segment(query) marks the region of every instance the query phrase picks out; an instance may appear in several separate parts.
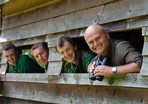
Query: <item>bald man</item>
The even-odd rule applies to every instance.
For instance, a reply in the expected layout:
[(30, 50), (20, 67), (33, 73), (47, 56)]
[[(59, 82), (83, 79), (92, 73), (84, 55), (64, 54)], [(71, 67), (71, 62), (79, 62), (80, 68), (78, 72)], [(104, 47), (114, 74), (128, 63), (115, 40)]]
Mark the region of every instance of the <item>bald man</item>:
[[(106, 32), (102, 26), (95, 24), (89, 25), (85, 32), (84, 35), (85, 40), (89, 47), (92, 51), (100, 56), (102, 56), (107, 57), (108, 61), (108, 65), (101, 65), (96, 67), (94, 73), (95, 76), (103, 76), (120, 75), (129, 73), (140, 72), (140, 70), (142, 63), (142, 55), (138, 52), (135, 49), (135, 48), (130, 45), (128, 41), (119, 40), (115, 40), (110, 38), (108, 33)], [(95, 62), (91, 62), (93, 63), (90, 63), (88, 68), (88, 72), (91, 72), (94, 67), (93, 66)]]

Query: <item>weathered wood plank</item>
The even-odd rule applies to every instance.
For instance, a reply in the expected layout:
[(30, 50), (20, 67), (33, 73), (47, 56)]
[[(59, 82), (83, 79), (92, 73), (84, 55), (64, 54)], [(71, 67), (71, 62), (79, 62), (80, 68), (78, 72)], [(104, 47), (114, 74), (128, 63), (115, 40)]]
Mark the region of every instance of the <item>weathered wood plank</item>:
[(1, 18), (0, 23), (0, 33), (2, 29), (2, 5), (0, 5), (0, 20)]
[(142, 55), (144, 56), (148, 56), (148, 37), (145, 36), (144, 39), (144, 43)]
[(61, 76), (49, 76), (49, 83), (65, 84), (87, 85), (93, 85), (108, 86), (129, 87), (144, 88), (148, 88), (147, 77), (143, 77), (139, 74), (131, 74), (120, 76), (105, 77), (103, 81), (91, 81), (89, 78), (89, 74), (61, 74)]
[(30, 101), (22, 99), (11, 98), (7, 97), (9, 98), (6, 97), (2, 97), (1, 100), (1, 104), (48, 104), (43, 102)]
[(0, 64), (1, 66), (0, 70), (0, 74), (4, 74), (3, 75), (6, 73), (7, 69), (7, 63), (2, 63), (4, 64)]
[(147, 31), (147, 26), (144, 26), (142, 29), (142, 36), (145, 36)]
[[(133, 3), (132, 1), (130, 6), (129, 4), (128, 6), (128, 2), (130, 2), (130, 0), (121, 0), (119, 1), (114, 3), (106, 4), (104, 7), (103, 5), (95, 7), (89, 9), (76, 12), (69, 14), (63, 15), (55, 18), (51, 18), (44, 21), (45, 23), (47, 22), (47, 25), (44, 26), (45, 30), (43, 29), (38, 28), (43, 26), (37, 25), (42, 23), (43, 21), (39, 21), (35, 23), (27, 24), (21, 27), (18, 27), (7, 30), (3, 30), (2, 32), (2, 36), (3, 38), (7, 38), (9, 40), (15, 40), (20, 39), (27, 38), (27, 36), (31, 37), (43, 35), (48, 34), (52, 34), (67, 31), (80, 28), (83, 28), (89, 25), (98, 21), (99, 24), (103, 24), (115, 21), (120, 21), (118, 20), (133, 18), (139, 16), (147, 15), (148, 13), (147, 8), (148, 1), (146, 0), (139, 1), (141, 2), (140, 4), (137, 0)], [(137, 9), (132, 8), (132, 9), (129, 14), (129, 10), (131, 9), (131, 5)], [(119, 3), (125, 6), (121, 8), (120, 7)], [(37, 28), (36, 27), (36, 26), (40, 26)], [(36, 29), (37, 30), (39, 31), (37, 33)], [(143, 10), (142, 12), (140, 11)]]
[(0, 2), (0, 6), (1, 5), (9, 1), (10, 0), (1, 0)]
[[(75, 37), (83, 36), (83, 33), (85, 29), (83, 28), (81, 29), (71, 30), (71, 31), (60, 33), (47, 35), (33, 38), (29, 38), (29, 37), (28, 35), (28, 39), (23, 39), (15, 41), (15, 43), (13, 43), (17, 46), (20, 46), (32, 44), (39, 42), (45, 41), (48, 42), (48, 46), (50, 47), (54, 47), (55, 45), (56, 40), (60, 37), (64, 35), (66, 36), (70, 36)], [(148, 16), (144, 16), (144, 17), (132, 19), (120, 21), (115, 22), (102, 25), (110, 32), (121, 31), (122, 31), (125, 30), (123, 31), (131, 29), (142, 28), (143, 26), (146, 27), (148, 23)], [(144, 34), (143, 31), (142, 34)], [(44, 27), (43, 25), (42, 27)], [(39, 31), (38, 29), (37, 31)]]
[(148, 37), (148, 25), (142, 28), (143, 29), (142, 34), (144, 36)]
[(1, 81), (11, 81), (15, 82), (13, 81), (18, 82), (24, 82), (31, 83), (29, 82), (38, 83), (48, 83), (48, 75), (46, 74), (36, 74), (26, 73), (28, 74), (20, 73), (8, 73), (5, 75), (1, 75)]
[[(74, 12), (88, 8), (101, 5), (102, 4), (114, 1), (115, 0), (101, 1), (97, 1), (99, 0), (93, 1), (94, 2), (88, 0), (84, 2), (84, 0), (74, 1), (67, 1), (67, 0), (65, 1), (60, 3), (49, 7), (43, 7), (43, 11), (42, 8), (34, 11), (31, 11), (26, 13), (22, 16), (18, 16), (10, 18), (11, 19), (7, 21), (10, 23), (5, 22), (5, 19), (4, 21), (4, 29), (5, 31), (5, 27), (8, 29), (8, 28), (12, 28), (13, 25), (13, 27), (20, 26), (26, 24), (35, 22), (36, 21), (47, 19), (59, 16), (64, 14), (68, 14), (69, 13)], [(107, 19), (107, 21), (111, 21), (116, 21), (113, 19), (121, 20), (122, 18), (125, 19), (129, 17), (130, 16), (135, 15), (133, 16), (138, 15), (138, 16), (142, 15), (141, 13), (144, 12), (144, 14), (147, 14), (146, 9), (148, 8), (145, 8), (147, 4), (147, 1), (145, 0), (140, 1), (140, 4), (138, 0), (135, 0), (134, 2), (130, 0), (121, 0), (116, 2), (105, 5), (103, 12), (99, 12), (100, 15), (104, 17), (102, 18), (101, 16), (99, 19), (99, 23), (103, 24), (102, 23), (100, 20), (101, 19), (102, 21), (106, 22), (106, 20), (102, 20), (103, 19)], [(20, 20), (23, 20), (22, 24), (16, 25), (14, 24), (18, 22), (18, 18), (20, 18)], [(110, 15), (112, 14), (114, 16), (107, 16), (105, 15)], [(55, 8), (55, 6), (57, 6), (60, 8)], [(92, 8), (93, 11), (96, 9)], [(63, 10), (62, 12), (60, 11)], [(29, 19), (32, 18), (34, 19)], [(112, 19), (114, 20), (109, 20)], [(142, 12), (140, 11), (142, 10)], [(140, 15), (138, 14), (140, 13)], [(78, 6), (75, 6), (76, 5)], [(51, 10), (52, 9), (54, 10)], [(118, 14), (115, 14), (116, 13)], [(39, 18), (36, 18), (37, 17)], [(8, 24), (8, 27), (7, 25)]]
[(49, 57), (48, 61), (52, 61), (50, 62), (55, 61), (61, 61), (63, 59), (61, 57), (55, 48), (50, 48), (49, 51)]
[(29, 1), (31, 0), (23, 0), (19, 1), (21, 0), (17, 0), (13, 1), (11, 0), (3, 6), (3, 13), (5, 17), (5, 18), (9, 16), (14, 16), (22, 13), (31, 11), (35, 9), (40, 8), (44, 6), (50, 5), (63, 1), (61, 0), (36, 0), (38, 1), (34, 0)]
[[(46, 36), (42, 36), (40, 37), (35, 37), (31, 38), (21, 39), (16, 41), (12, 41), (13, 44), (17, 47), (21, 46), (32, 45), (38, 42), (45, 42)], [(2, 42), (4, 43), (0, 45), (0, 49), (2, 49), (3, 45), (5, 42)]]
[(0, 102), (2, 102), (2, 82), (0, 82)]
[[(91, 81), (89, 78), (89, 74), (85, 73), (78, 74), (78, 73), (73, 74), (65, 73), (61, 73), (61, 75), (57, 76), (53, 75), (41, 74), (23, 74), (7, 73), (6, 75), (2, 75), (1, 77), (1, 81), (6, 82), (16, 82), (39, 83), (41, 84), (46, 83), (52, 84), (67, 85), (67, 84), (72, 85), (79, 85), (92, 86), (90, 85), (98, 86), (121, 87), (142, 88), (148, 88), (148, 86), (147, 77), (144, 77), (139, 74), (129, 74), (121, 76), (104, 77), (103, 81)], [(53, 70), (55, 70), (54, 68)], [(112, 80), (112, 84), (111, 82)]]
[(2, 53), (1, 59), (1, 63), (6, 63), (7, 62), (6, 58)]
[(3, 96), (5, 97), (21, 99), (27, 100), (44, 102), (51, 103), (61, 103), (66, 104), (64, 103), (73, 104), (96, 104), (111, 104), (109, 103), (117, 104), (121, 104), (125, 103), (130, 104), (146, 104), (148, 94), (148, 90), (146, 89), (130, 88), (116, 87), (96, 86), (90, 86), (70, 85), (66, 85), (48, 84), (44, 84), (24, 83), (19, 83), (7, 82), (3, 82), (3, 87), (2, 85), (3, 91)]
[[(55, 47), (56, 40), (60, 37), (64, 35), (66, 36), (70, 36), (75, 37), (83, 36), (83, 35), (85, 28), (80, 29), (72, 30), (71, 31), (60, 33), (55, 34), (51, 34), (43, 36), (31, 38), (30, 39), (28, 35), (28, 39), (23, 39), (15, 41), (14, 45), (15, 44), (17, 46), (21, 46), (33, 44), (39, 42), (45, 41), (48, 42), (48, 47)], [(135, 28), (142, 28), (143, 26), (147, 26), (148, 22), (148, 16), (139, 18), (135, 19), (132, 19), (120, 21), (115, 22), (102, 25), (110, 32), (123, 31)]]
[(1, 65), (0, 70), (0, 74), (5, 74), (7, 70), (7, 61), (4, 55), (2, 54), (1, 58), (1, 62), (0, 67)]
[(140, 74), (146, 76), (148, 76), (148, 56), (143, 56), (143, 63)]
[[(24, 12), (23, 14), (18, 15), (7, 18), (5, 18), (4, 22), (3, 23), (4, 28), (3, 26), (4, 31), (6, 29), (7, 29), (11, 28), (16, 27), (30, 23), (36, 22), (41, 20), (45, 20), (50, 18), (57, 17), (61, 15), (67, 14), (78, 11), (83, 10), (87, 8), (93, 7), (96, 6), (103, 5), (103, 4), (115, 1), (118, 1), (116, 0), (90, 0), (92, 1), (88, 0), (74, 0), (76, 1), (70, 0), (63, 0), (62, 2), (54, 5), (50, 5), (45, 7), (39, 8), (28, 12)], [(6, 15), (5, 15), (4, 17), (9, 17)], [(19, 20), (21, 21), (18, 21)]]
[(39, 42), (45, 42), (46, 37), (44, 36), (42, 36), (40, 37), (28, 38), (19, 40), (14, 42), (15, 46), (19, 46), (32, 45)]
[(56, 61), (50, 62), (49, 60), (47, 73), (49, 75), (60, 75), (61, 74), (62, 66), (61, 68), (62, 64), (62, 61), (57, 60), (59, 61), (54, 60)]
[(54, 35), (49, 35), (47, 36), (45, 41), (48, 42), (48, 47), (52, 47), (52, 48), (56, 46), (56, 43), (58, 39), (62, 36), (66, 36), (75, 37), (79, 37), (83, 36), (84, 30), (86, 29), (76, 29), (78, 30), (73, 30), (61, 33), (53, 34)]
[(109, 5), (105, 5), (104, 9), (103, 9), (102, 13), (98, 14), (99, 16), (98, 15), (99, 19), (99, 23), (102, 23), (100, 24), (105, 23), (115, 21), (124, 19), (136, 17), (138, 16), (138, 17), (142, 15), (147, 15), (148, 13), (147, 11), (148, 7), (146, 6), (148, 3), (148, 1), (146, 0), (140, 0), (142, 1), (137, 0), (131, 1), (133, 0), (121, 0), (118, 2), (110, 3)]
[(148, 15), (144, 16), (143, 16), (135, 18), (129, 19), (127, 22), (127, 28), (130, 28), (128, 29), (132, 28), (131, 29), (134, 28), (141, 28), (148, 25)]

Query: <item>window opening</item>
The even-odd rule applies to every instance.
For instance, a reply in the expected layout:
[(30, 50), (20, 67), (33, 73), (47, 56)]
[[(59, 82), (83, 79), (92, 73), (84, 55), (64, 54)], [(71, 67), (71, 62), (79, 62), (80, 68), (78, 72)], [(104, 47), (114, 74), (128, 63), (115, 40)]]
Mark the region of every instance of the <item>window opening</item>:
[(117, 39), (121, 39), (129, 41), (131, 44), (132, 45), (136, 48), (135, 49), (141, 53), (142, 53), (143, 46), (144, 42), (144, 37), (142, 35), (142, 29), (137, 29), (137, 30), (123, 31), (119, 32), (115, 32), (109, 33), (111, 38)]

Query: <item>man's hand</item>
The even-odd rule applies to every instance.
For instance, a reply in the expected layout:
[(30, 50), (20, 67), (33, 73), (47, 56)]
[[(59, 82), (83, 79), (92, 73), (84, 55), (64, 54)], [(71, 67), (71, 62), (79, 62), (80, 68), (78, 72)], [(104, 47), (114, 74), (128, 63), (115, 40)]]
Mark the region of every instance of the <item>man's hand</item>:
[(91, 71), (94, 70), (95, 61), (94, 61), (90, 63), (88, 67), (88, 73), (89, 73), (93, 72)]
[(112, 74), (112, 67), (111, 67), (104, 65), (99, 65), (101, 66), (97, 66), (95, 69), (94, 74), (96, 76), (101, 76), (99, 75), (104, 76), (111, 76)]

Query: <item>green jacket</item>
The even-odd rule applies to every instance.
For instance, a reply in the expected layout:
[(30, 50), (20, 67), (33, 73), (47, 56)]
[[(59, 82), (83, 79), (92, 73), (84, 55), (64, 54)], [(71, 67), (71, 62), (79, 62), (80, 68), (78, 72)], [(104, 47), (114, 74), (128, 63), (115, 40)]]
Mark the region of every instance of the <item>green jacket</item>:
[(20, 55), (17, 60), (16, 65), (17, 66), (10, 65), (9, 63), (8, 72), (11, 73), (44, 73), (45, 72), (44, 69), (39, 66), (33, 59), (29, 58), (29, 56), (27, 55)]
[(76, 52), (77, 59), (76, 64), (71, 63), (64, 61), (63, 60), (62, 71), (64, 73), (87, 73), (87, 68), (92, 59), (95, 57), (95, 54), (89, 51), (89, 52), (79, 50), (79, 51)]

